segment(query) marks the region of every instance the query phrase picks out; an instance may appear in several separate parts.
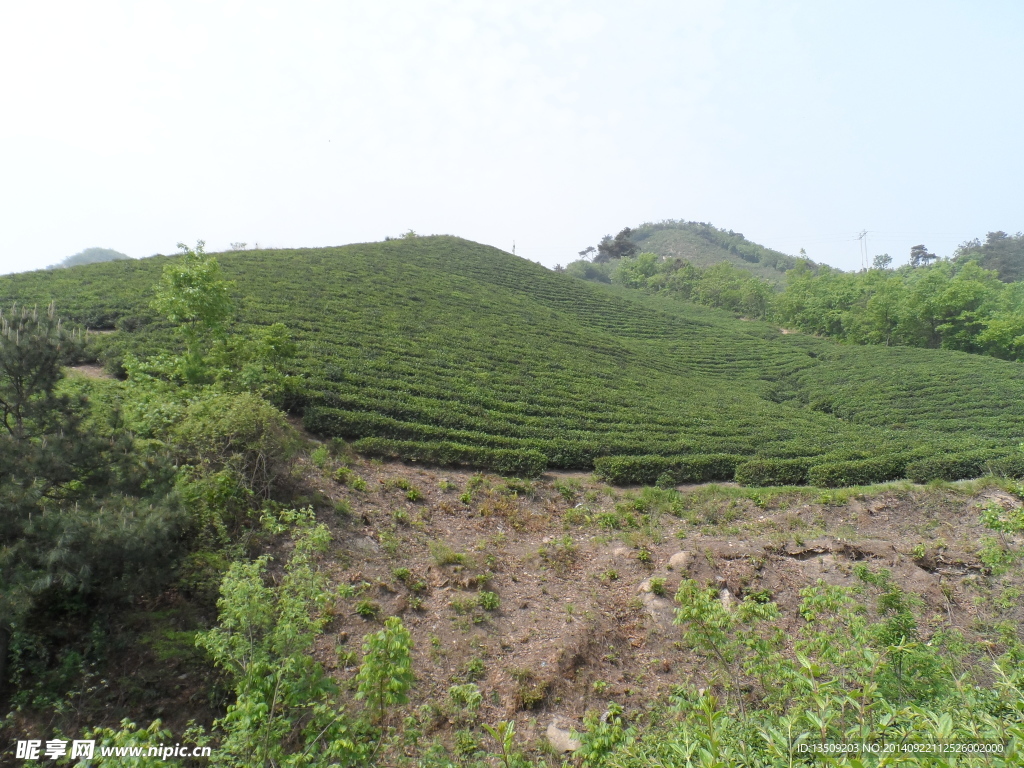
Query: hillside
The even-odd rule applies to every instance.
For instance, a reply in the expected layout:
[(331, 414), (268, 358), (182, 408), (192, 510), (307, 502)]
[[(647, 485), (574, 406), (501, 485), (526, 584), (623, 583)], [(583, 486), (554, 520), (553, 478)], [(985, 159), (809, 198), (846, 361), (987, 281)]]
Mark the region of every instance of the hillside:
[(706, 223), (678, 221), (668, 221), (655, 224), (646, 223), (632, 230), (631, 239), (645, 252), (655, 253), (664, 258), (682, 258), (699, 267), (705, 267), (720, 263), (726, 263), (749, 272), (776, 285), (781, 285), (785, 279), (785, 272), (794, 267), (799, 259), (748, 241), (742, 234), (720, 229)]
[[(818, 754), (796, 754), (799, 745), (848, 741), (902, 745), (960, 743), (993, 749), (958, 765), (1019, 765), (1024, 719), (1024, 646), (1021, 642), (1024, 484), (1001, 478), (922, 486), (904, 482), (839, 490), (751, 487), (690, 482), (734, 478), (748, 485), (863, 482), (875, 470), (960, 474), (994, 468), (1020, 437), (1018, 365), (960, 354), (847, 347), (625, 287), (589, 286), (487, 247), (449, 237), (337, 248), (220, 255), (224, 268), (200, 254), (16, 276), (0, 285), (26, 302), (55, 298), (97, 328), (90, 350), (129, 376), (115, 381), (53, 311), (4, 310), (0, 343), (0, 395), (6, 401), (0, 472), (0, 713), (0, 763), (22, 762), (32, 743), (54, 751), (71, 739), (94, 740), (103, 765), (113, 750), (175, 744), (161, 765), (441, 768), (679, 765), (686, 754), (705, 754), (722, 766), (821, 765)], [(239, 321), (220, 339), (217, 325), (232, 291)], [(611, 481), (675, 487), (617, 488), (577, 467), (597, 466)], [(304, 376), (292, 391), (276, 365), (289, 359)], [(547, 469), (537, 480), (476, 471), (489, 464), (508, 472)], [(192, 330), (189, 303), (198, 294), (209, 311)], [(410, 458), (472, 465), (437, 469)], [(177, 329), (149, 309), (153, 295)], [(287, 418), (266, 397), (304, 415)], [(293, 359), (285, 330), (302, 346)], [(629, 448), (661, 455), (609, 454)]]
[[(449, 236), (330, 248), (226, 253), (218, 258), (241, 298), (238, 327), (283, 322), (301, 345), (298, 367), (306, 386), (287, 402), (313, 432), (352, 439), (362, 452), (531, 474), (545, 468), (591, 470), (599, 457), (655, 456), (605, 464), (606, 475), (621, 482), (651, 482), (664, 473), (677, 480), (738, 479), (755, 484), (883, 480), (908, 474), (917, 479), (978, 475), (1015, 450), (1024, 426), (1024, 374), (1019, 365), (946, 351), (843, 346), (685, 303), (578, 281), (498, 250)], [(103, 338), (111, 358), (128, 351), (147, 355), (170, 343), (170, 330), (147, 306), (166, 257), (0, 277), (0, 302), (41, 303), (56, 299), (62, 315), (93, 328), (120, 330)], [(691, 461), (708, 454), (718, 457), (710, 464)]]

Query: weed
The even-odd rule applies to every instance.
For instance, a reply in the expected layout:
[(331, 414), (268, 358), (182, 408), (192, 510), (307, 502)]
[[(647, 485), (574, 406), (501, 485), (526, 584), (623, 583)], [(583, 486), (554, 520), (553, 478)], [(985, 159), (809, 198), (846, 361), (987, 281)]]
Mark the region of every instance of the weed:
[(470, 682), (482, 679), (486, 674), (486, 665), (484, 660), (480, 658), (474, 658), (467, 662), (463, 667), (462, 675), (464, 679)]
[(463, 553), (456, 552), (445, 543), (440, 541), (432, 541), (428, 543), (428, 549), (436, 565), (443, 567), (449, 565), (465, 565), (467, 561), (467, 556)]
[(378, 538), (381, 548), (391, 557), (396, 557), (400, 546), (400, 538), (392, 531), (383, 530), (379, 532)]
[(560, 480), (555, 482), (554, 488), (565, 501), (570, 504), (574, 503), (581, 493), (582, 486), (579, 480), (573, 479)]
[(480, 607), (487, 611), (497, 611), (500, 606), (500, 598), (496, 593), (488, 591), (481, 591), (478, 597)]
[(375, 619), (379, 614), (381, 610), (380, 605), (372, 601), (364, 599), (359, 602), (356, 607), (355, 612), (365, 619)]
[(603, 680), (597, 680), (593, 682), (592, 687), (593, 692), (597, 695), (603, 695), (607, 691), (609, 687), (609, 683)]
[(605, 583), (609, 583), (618, 580), (619, 576), (618, 572), (614, 569), (610, 569), (600, 574), (599, 579)]
[(657, 577), (650, 580), (650, 588), (652, 593), (659, 597), (663, 597), (667, 594), (666, 583), (666, 579), (661, 577)]
[(317, 468), (322, 469), (325, 467), (330, 457), (330, 455), (327, 447), (323, 445), (320, 445), (310, 453), (310, 459)]

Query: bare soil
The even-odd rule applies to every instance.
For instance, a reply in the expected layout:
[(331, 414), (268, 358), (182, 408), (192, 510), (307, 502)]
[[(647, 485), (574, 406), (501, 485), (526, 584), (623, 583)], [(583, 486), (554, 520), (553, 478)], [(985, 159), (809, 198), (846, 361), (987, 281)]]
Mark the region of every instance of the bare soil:
[[(340, 681), (353, 681), (363, 635), (379, 629), (385, 617), (399, 614), (414, 636), (415, 703), (433, 711), (432, 728), (443, 737), (461, 724), (448, 695), (450, 686), (474, 680), (484, 694), (482, 722), (516, 719), (518, 732), (539, 743), (549, 723), (580, 727), (587, 710), (603, 710), (612, 698), (627, 708), (647, 709), (681, 683), (710, 685), (706, 663), (681, 643), (671, 597), (685, 577), (716, 587), (727, 604), (758, 591), (778, 603), (786, 632), (798, 628), (799, 590), (819, 580), (853, 587), (855, 563), (889, 569), (896, 583), (921, 598), (919, 622), (925, 635), (954, 626), (975, 639), (995, 621), (1011, 622), (1019, 634), (1023, 612), (1018, 592), (1020, 576), (993, 577), (978, 556), (979, 543), (990, 533), (981, 527), (976, 508), (990, 500), (1017, 507), (1021, 501), (991, 483), (939, 489), (897, 484), (870, 496), (808, 490), (760, 496), (734, 487), (680, 486), (686, 502), (680, 515), (631, 509), (641, 490), (608, 487), (584, 473), (556, 473), (529, 484), (469, 472), (354, 459), (349, 466), (368, 486), (362, 493), (329, 479), (329, 471), (309, 467), (308, 479), (325, 498), (349, 509), (330, 522), (337, 536), (330, 569), (335, 583), (355, 586), (358, 594), (337, 601), (334, 619), (316, 654)], [(501, 607), (489, 611), (477, 605), (482, 591), (498, 594)], [(638, 527), (610, 528), (612, 521), (631, 514)], [(408, 489), (413, 487), (423, 498), (411, 502)]]

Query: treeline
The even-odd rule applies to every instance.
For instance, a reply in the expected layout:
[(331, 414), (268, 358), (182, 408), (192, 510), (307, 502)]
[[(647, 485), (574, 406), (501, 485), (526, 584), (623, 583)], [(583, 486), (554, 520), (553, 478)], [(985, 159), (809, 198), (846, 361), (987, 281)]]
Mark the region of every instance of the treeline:
[(1010, 236), (991, 232), (985, 244), (973, 240), (963, 245), (951, 259), (938, 259), (918, 245), (911, 264), (891, 270), (891, 258), (878, 257), (874, 268), (850, 273), (800, 260), (787, 273), (785, 289), (777, 292), (768, 282), (725, 263), (703, 268), (681, 259), (663, 259), (650, 252), (599, 264), (580, 260), (567, 266), (567, 273), (585, 279), (668, 294), (706, 306), (726, 309), (747, 317), (770, 320), (800, 331), (856, 343), (955, 350), (1019, 361), (1024, 355), (1024, 283), (1006, 282), (1006, 274), (984, 266), (997, 264), (1009, 274), (1017, 274), (1015, 252), (1024, 248), (1024, 235)]
[(906, 266), (895, 270), (876, 268), (850, 274), (822, 266), (816, 273), (799, 268), (789, 273), (787, 287), (774, 301), (773, 317), (782, 324), (809, 332), (863, 344), (878, 344), (950, 349), (1019, 361), (1024, 353), (1024, 283), (1002, 283), (996, 271), (984, 269), (973, 259), (955, 259), (919, 267)]
[(664, 260), (654, 253), (641, 253), (634, 257), (601, 263), (579, 260), (568, 265), (565, 270), (570, 275), (592, 281), (619, 284), (631, 288), (637, 288), (666, 293), (702, 305), (726, 309), (744, 316), (762, 319), (768, 318), (772, 310), (775, 290), (768, 282), (726, 263), (720, 263), (704, 269), (680, 258)]

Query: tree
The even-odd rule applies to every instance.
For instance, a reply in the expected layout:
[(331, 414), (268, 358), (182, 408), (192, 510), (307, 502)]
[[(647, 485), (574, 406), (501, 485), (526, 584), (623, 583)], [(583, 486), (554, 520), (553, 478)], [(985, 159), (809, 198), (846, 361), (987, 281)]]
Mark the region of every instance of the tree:
[(596, 253), (596, 249), (592, 246), (589, 246), (583, 250), (577, 253), (583, 260), (588, 260)]
[(626, 227), (617, 234), (614, 239), (610, 235), (606, 235), (598, 245), (597, 254), (594, 258), (594, 263), (604, 263), (612, 260), (633, 257), (639, 252), (639, 246), (630, 239), (632, 232), (631, 228)]
[(188, 383), (200, 383), (205, 376), (204, 351), (211, 337), (221, 336), (224, 324), (234, 311), (229, 294), (235, 283), (223, 280), (217, 259), (204, 257), (204, 241), (200, 240), (194, 250), (182, 243), (177, 245), (184, 253), (179, 260), (166, 265), (152, 306), (176, 324), (185, 341), (187, 353), (180, 371)]
[[(173, 501), (144, 502), (130, 493), (142, 485), (130, 436), (86, 419), (87, 401), (60, 391), (61, 365), (79, 353), (80, 339), (64, 327), (51, 304), (46, 312), (23, 309), (0, 315), (0, 511), (0, 682), (4, 676), (10, 640), (29, 614), (55, 604), (83, 606), (91, 600), (111, 601), (121, 594), (137, 594), (153, 578), (162, 579), (174, 557), (178, 523)], [(163, 494), (169, 485), (157, 466), (144, 468), (153, 493)]]
[(872, 268), (877, 269), (888, 269), (891, 265), (893, 261), (892, 257), (887, 254), (879, 254), (874, 256)]
[(910, 265), (913, 267), (927, 266), (932, 261), (938, 258), (936, 255), (928, 252), (925, 245), (921, 244), (912, 246), (910, 256)]

